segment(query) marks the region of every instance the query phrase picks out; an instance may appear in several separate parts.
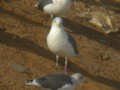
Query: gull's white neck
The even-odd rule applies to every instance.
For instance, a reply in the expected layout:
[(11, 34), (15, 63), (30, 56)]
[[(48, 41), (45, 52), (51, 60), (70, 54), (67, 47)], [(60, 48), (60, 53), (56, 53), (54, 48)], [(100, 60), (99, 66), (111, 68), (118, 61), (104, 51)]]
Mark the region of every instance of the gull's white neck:
[(63, 25), (59, 26), (55, 24), (54, 23), (51, 27), (49, 34), (56, 35), (61, 34), (59, 33), (64, 33), (64, 29)]
[(60, 28), (64, 26), (62, 25), (60, 26), (54, 23), (53, 25), (52, 23), (52, 28), (56, 27), (54, 28)]

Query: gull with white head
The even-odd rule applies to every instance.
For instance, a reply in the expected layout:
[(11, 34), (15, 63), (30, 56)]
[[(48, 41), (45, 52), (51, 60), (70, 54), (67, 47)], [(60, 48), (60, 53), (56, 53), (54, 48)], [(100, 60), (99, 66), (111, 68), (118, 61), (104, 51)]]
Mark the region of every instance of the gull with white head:
[(71, 0), (42, 0), (38, 1), (35, 5), (35, 7), (39, 8), (40, 10), (51, 15), (52, 18), (54, 15), (61, 15), (66, 13), (70, 8), (71, 4)]
[(59, 56), (65, 57), (65, 63), (64, 70), (67, 71), (68, 59), (68, 58), (78, 56), (78, 57), (81, 55), (79, 55), (75, 41), (70, 34), (65, 31), (64, 29), (63, 22), (62, 18), (58, 17), (55, 17), (52, 22), (52, 25), (49, 33), (48, 34), (47, 39), (47, 43), (48, 47), (52, 52), (56, 54), (56, 66), (58, 66), (58, 62)]
[(34, 85), (39, 87), (48, 89), (49, 90), (75, 90), (78, 86), (80, 83), (85, 81), (83, 76), (79, 73), (75, 73), (71, 75), (61, 74), (55, 74), (47, 75), (43, 77), (35, 78), (37, 79), (30, 80), (25, 83), (25, 85)]

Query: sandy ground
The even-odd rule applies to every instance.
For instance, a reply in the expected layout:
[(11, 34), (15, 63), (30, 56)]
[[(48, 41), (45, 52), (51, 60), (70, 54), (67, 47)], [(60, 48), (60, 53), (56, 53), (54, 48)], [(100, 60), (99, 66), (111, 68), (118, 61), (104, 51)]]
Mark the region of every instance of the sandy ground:
[[(49, 31), (50, 25), (51, 25), (51, 21), (50, 16), (41, 12), (35, 8), (33, 6), (36, 1), (34, 0), (1, 0), (0, 3), (0, 90), (43, 90), (39, 88), (32, 86), (26, 86), (25, 87), (24, 82), (31, 79), (48, 74), (59, 73), (64, 73), (63, 67), (64, 63), (63, 57), (62, 59), (60, 63), (61, 63), (59, 68), (55, 68), (55, 55), (51, 53), (47, 47), (46, 42), (46, 36)], [(85, 77), (87, 81), (81, 84), (78, 88), (78, 90), (120, 90), (120, 38), (120, 34), (119, 32), (110, 34), (111, 35), (106, 35), (100, 31), (100, 32), (93, 28), (88, 28), (87, 24), (82, 24), (86, 22), (81, 22), (80, 17), (79, 19), (74, 5), (72, 8), (73, 9), (68, 15), (64, 17), (64, 22), (66, 30), (67, 31), (74, 37), (77, 43), (78, 49), (81, 55), (84, 57), (85, 63), (90, 65), (90, 67), (81, 63), (81, 60), (78, 58), (71, 58), (69, 61), (69, 67), (68, 74), (78, 72), (82, 73)], [(75, 4), (81, 7), (80, 9), (79, 7), (80, 12), (86, 8), (85, 6), (87, 2), (80, 1), (78, 0), (77, 4)], [(115, 13), (117, 25), (119, 26), (119, 13), (117, 10)], [(94, 11), (94, 8), (99, 10), (99, 4), (98, 6), (90, 4), (91, 7)], [(25, 68), (23, 69), (25, 70), (18, 69), (20, 68), (15, 68), (14, 65), (19, 65)]]

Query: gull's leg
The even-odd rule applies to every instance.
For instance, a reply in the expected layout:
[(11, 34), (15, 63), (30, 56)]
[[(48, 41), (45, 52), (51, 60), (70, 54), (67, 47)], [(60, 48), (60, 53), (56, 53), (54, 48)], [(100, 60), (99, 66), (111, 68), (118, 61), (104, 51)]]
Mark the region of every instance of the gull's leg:
[(60, 56), (56, 55), (56, 67), (58, 67), (59, 63), (59, 57)]
[(65, 62), (64, 71), (66, 72), (67, 71), (68, 63), (68, 59), (69, 58), (65, 57)]

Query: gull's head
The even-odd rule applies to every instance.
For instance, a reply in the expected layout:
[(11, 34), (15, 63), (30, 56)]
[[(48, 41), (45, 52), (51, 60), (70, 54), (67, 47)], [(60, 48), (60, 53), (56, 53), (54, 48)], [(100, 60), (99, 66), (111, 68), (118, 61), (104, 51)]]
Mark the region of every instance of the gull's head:
[(26, 82), (25, 81), (25, 85), (29, 85), (40, 86), (39, 83), (36, 82), (36, 78), (35, 80), (30, 80)]
[(63, 21), (61, 17), (55, 17), (52, 22), (52, 25), (57, 26), (59, 27), (63, 25)]
[(72, 78), (78, 83), (84, 82), (85, 80), (83, 75), (79, 73), (76, 73), (72, 75)]

